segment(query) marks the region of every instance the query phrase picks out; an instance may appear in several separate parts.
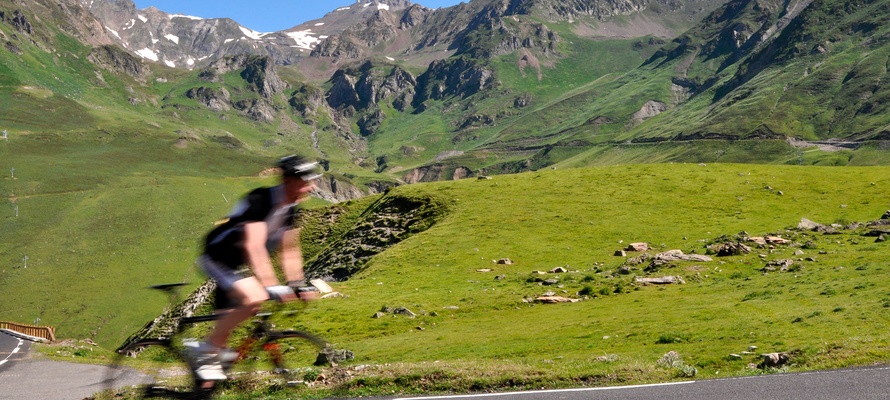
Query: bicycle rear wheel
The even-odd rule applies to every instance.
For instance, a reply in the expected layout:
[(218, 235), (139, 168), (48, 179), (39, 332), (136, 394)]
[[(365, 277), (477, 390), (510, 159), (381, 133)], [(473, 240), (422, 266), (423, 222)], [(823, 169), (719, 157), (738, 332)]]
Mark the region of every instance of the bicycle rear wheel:
[[(190, 370), (185, 364), (181, 356), (182, 349), (174, 348), (170, 340), (160, 339), (145, 339), (133, 343), (119, 350), (118, 355), (109, 367), (105, 382), (113, 393), (130, 392), (142, 398), (209, 399), (214, 387), (202, 388), (200, 383), (196, 383)], [(125, 364), (136, 363), (149, 372), (148, 374), (139, 373)], [(130, 375), (135, 373), (139, 374), (141, 379), (128, 385), (124, 383)], [(123, 387), (129, 386), (129, 389), (113, 389)], [(139, 361), (133, 361), (137, 354)]]
[(128, 346), (125, 348), (121, 349), (116, 352), (111, 361), (106, 367), (104, 377), (102, 383), (106, 392), (113, 398), (128, 392), (134, 392), (136, 387), (147, 385), (152, 381), (152, 377), (146, 374), (141, 372), (130, 366), (133, 356), (134, 358), (133, 347)]
[(247, 358), (240, 361), (236, 367), (234, 374), (242, 374), (250, 372), (260, 376), (260, 378), (291, 386), (310, 380), (316, 371), (312, 367), (315, 363), (321, 350), (327, 346), (327, 342), (323, 339), (308, 332), (293, 330), (275, 331), (268, 333), (268, 338), (260, 344), (260, 349)]

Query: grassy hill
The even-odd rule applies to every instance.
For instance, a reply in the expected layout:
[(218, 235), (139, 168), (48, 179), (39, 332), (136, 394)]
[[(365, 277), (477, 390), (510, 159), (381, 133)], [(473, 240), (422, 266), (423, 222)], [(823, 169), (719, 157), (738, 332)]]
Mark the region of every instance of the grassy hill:
[[(888, 244), (868, 235), (878, 227), (853, 224), (876, 220), (890, 207), (888, 167), (825, 167), (820, 165), (886, 165), (886, 141), (886, 2), (857, 1), (852, 8), (828, 0), (815, 3), (773, 40), (756, 49), (724, 47), (727, 33), (758, 20), (766, 30), (781, 17), (751, 2), (736, 2), (738, 13), (719, 14), (670, 44), (656, 38), (593, 40), (578, 33), (581, 25), (522, 18), (523, 23), (544, 24), (563, 38), (547, 56), (527, 49), (481, 61), (499, 84), (470, 96), (427, 100), (424, 113), (398, 112), (385, 103), (379, 132), (360, 139), (354, 116), (329, 114), (299, 115), (294, 104), (300, 74), (283, 66), (279, 75), (294, 86), (268, 100), (277, 120), (258, 123), (237, 110), (212, 111), (187, 94), (193, 88), (223, 94), (243, 105), (260, 98), (236, 69), (209, 81), (194, 73), (152, 64), (146, 75), (136, 77), (89, 62), (95, 48), (69, 36), (49, 14), (32, 19), (37, 34), (27, 37), (5, 22), (0, 31), (12, 43), (0, 55), (0, 128), (9, 130), (9, 139), (0, 141), (0, 319), (54, 325), (60, 338), (91, 339), (109, 350), (163, 310), (165, 298), (142, 288), (151, 284), (186, 281), (197, 287), (202, 278), (192, 266), (202, 237), (245, 190), (274, 181), (259, 174), (275, 157), (299, 148), (325, 158), (342, 181), (391, 180), (410, 169), (436, 163), (486, 174), (539, 169), (523, 174), (398, 187), (381, 196), (435, 199), (448, 207), (439, 223), (366, 261), (357, 275), (333, 286), (347, 297), (320, 301), (302, 319), (278, 323), (305, 327), (356, 353), (356, 359), (329, 373), (316, 395), (487, 390), (649, 382), (683, 378), (755, 374), (756, 353), (733, 357), (754, 345), (760, 352), (791, 351), (791, 371), (885, 362), (890, 295), (879, 284), (887, 269)], [(613, 255), (634, 241), (650, 244), (649, 257), (671, 249), (698, 255), (709, 253), (707, 246), (743, 240), (742, 230), (751, 236), (775, 235), (791, 240), (791, 244), (753, 247), (749, 254), (655, 265), (639, 254)], [(338, 205), (347, 217), (331, 230), (323, 224), (307, 226), (304, 245), (309, 259), (336, 251), (375, 197)], [(858, 149), (831, 152), (791, 146), (785, 138), (865, 140)], [(794, 229), (801, 218), (839, 226), (837, 235)], [(690, 369), (660, 368), (657, 361), (669, 351), (677, 351)], [(635, 121), (632, 115), (653, 99), (669, 106), (659, 114)], [(635, 279), (680, 275), (685, 285), (651, 286)], [(399, 307), (411, 309), (419, 316), (371, 318), (377, 311)], [(548, 292), (580, 302), (541, 305), (533, 299)], [(330, 81), (299, 96), (320, 99)], [(787, 265), (789, 271), (764, 271), (772, 263)], [(42, 1), (48, 11), (59, 5)]]
[[(880, 363), (887, 359), (888, 295), (878, 282), (887, 269), (888, 244), (865, 234), (883, 228), (863, 225), (886, 212), (890, 177), (886, 167), (830, 167), (718, 164), (658, 164), (551, 170), (481, 179), (404, 186), (392, 190), (385, 196), (432, 196), (448, 207), (448, 215), (430, 229), (413, 236), (371, 259), (357, 275), (333, 286), (347, 297), (321, 300), (302, 317), (277, 324), (307, 328), (323, 335), (339, 348), (352, 350), (357, 358), (328, 373), (349, 371), (351, 379), (329, 379), (318, 388), (325, 394), (483, 390), (636, 383), (683, 378), (693, 372), (703, 378), (764, 373), (750, 367), (765, 352), (792, 352), (791, 371)], [(106, 257), (71, 255), (83, 271), (90, 264), (103, 265), (108, 276), (126, 273), (123, 260), (156, 260), (146, 248), (161, 251), (175, 266), (129, 282), (128, 307), (120, 307), (119, 286), (112, 283), (91, 287), (89, 307), (122, 313), (129, 308), (159, 310), (137, 288), (152, 283), (193, 278), (187, 267), (195, 232), (177, 230), (173, 209), (155, 214), (158, 232), (147, 232), (144, 244), (96, 229), (80, 237), (85, 243), (107, 242), (108, 252), (134, 252)], [(6, 288), (40, 279), (56, 299), (85, 298), (74, 286), (50, 282), (50, 275), (33, 273), (30, 267), (5, 272)], [(642, 254), (613, 255), (633, 242), (648, 242), (650, 256), (670, 250), (710, 256), (713, 261), (676, 261), (653, 267), (650, 259), (632, 263)], [(790, 239), (790, 244), (759, 246), (749, 241), (750, 254), (718, 257), (707, 246), (768, 235)], [(121, 316), (107, 322), (97, 338), (107, 346), (140, 319)], [(88, 337), (96, 319), (65, 320), (65, 336)], [(796, 229), (802, 218), (839, 227), (837, 235)], [(211, 179), (195, 214), (203, 214), (224, 186)], [(638, 283), (636, 277), (682, 276), (686, 284), (658, 286)], [(678, 351), (688, 369), (658, 367), (657, 360), (670, 351)], [(13, 297), (18, 306), (4, 305), (3, 315), (34, 302), (35, 295), (25, 290)], [(548, 292), (581, 301), (561, 304), (538, 304), (533, 299)], [(416, 312), (417, 318), (392, 315), (372, 319), (375, 312), (401, 306)], [(306, 244), (310, 258), (335, 241)], [(764, 272), (767, 265), (792, 260), (787, 271)], [(48, 246), (30, 243), (33, 261)], [(343, 204), (359, 214), (368, 202)], [(129, 205), (111, 215), (143, 212)], [(307, 227), (307, 239), (326, 226)], [(505, 258), (514, 261), (507, 266), (493, 261)], [(757, 346), (755, 354), (744, 355), (749, 346)], [(54, 318), (44, 316), (43, 323), (56, 324)], [(138, 189), (128, 199), (142, 198)], [(548, 272), (560, 266), (568, 272)], [(68, 264), (53, 267), (67, 272)]]
[[(679, 353), (686, 365), (696, 368), (699, 378), (763, 373), (748, 364), (760, 362), (759, 353), (790, 352), (795, 356), (790, 370), (806, 370), (883, 362), (887, 356), (887, 293), (878, 282), (886, 270), (887, 244), (862, 235), (872, 229), (864, 226), (832, 235), (795, 229), (802, 218), (843, 226), (877, 219), (890, 207), (885, 198), (890, 186), (886, 168), (838, 168), (781, 166), (664, 164), (558, 170), (397, 188), (388, 195), (434, 195), (449, 202), (449, 215), (435, 226), (375, 257), (361, 274), (333, 286), (348, 297), (322, 301), (295, 324), (322, 333), (338, 346), (355, 351), (356, 359), (349, 366), (370, 365), (368, 369), (352, 368), (353, 379), (328, 385), (335, 394), (360, 394), (366, 385), (384, 392), (391, 390), (443, 392), (649, 382), (687, 377), (681, 369), (657, 367), (658, 360), (671, 350)], [(743, 231), (751, 236), (774, 235), (789, 239), (793, 244), (753, 248), (751, 254), (713, 258), (712, 262), (680, 261), (653, 270), (627, 261), (640, 254), (617, 257), (613, 254), (633, 241), (650, 243), (649, 255), (677, 248), (687, 254), (706, 254), (708, 245), (730, 241)], [(642, 285), (634, 277), (683, 276), (684, 285)], [(583, 301), (543, 305), (526, 301), (549, 292)], [(376, 320), (372, 315), (385, 308), (406, 307), (419, 315), (413, 319), (391, 315)], [(789, 272), (763, 272), (767, 263), (779, 260), (794, 260)], [(758, 346), (754, 354), (733, 358), (751, 346)], [(509, 266), (492, 262), (505, 257), (514, 261)], [(537, 274), (563, 266), (568, 272)], [(541, 285), (547, 279), (558, 279), (557, 285)]]

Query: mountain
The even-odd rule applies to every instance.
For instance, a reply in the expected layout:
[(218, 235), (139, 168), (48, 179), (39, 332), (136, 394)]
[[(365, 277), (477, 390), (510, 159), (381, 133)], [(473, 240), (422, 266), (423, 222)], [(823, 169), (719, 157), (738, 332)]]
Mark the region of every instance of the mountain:
[[(202, 279), (191, 266), (199, 239), (232, 206), (231, 200), (259, 182), (270, 181), (269, 160), (295, 151), (320, 159), (326, 171), (318, 198), (343, 203), (402, 184), (566, 167), (630, 163), (745, 163), (844, 165), (887, 164), (890, 5), (882, 1), (852, 0), (614, 1), (476, 0), (436, 11), (405, 2), (358, 3), (301, 26), (271, 35), (287, 45), (250, 37), (233, 20), (198, 20), (168, 15), (159, 10), (135, 10), (130, 1), (0, 0), (0, 131), (0, 172), (0, 196), (8, 201), (0, 209), (0, 264), (17, 267), (27, 255), (29, 266), (0, 269), (0, 283), (17, 288), (51, 275), (58, 283), (24, 291), (21, 302), (0, 311), (24, 322), (52, 311), (62, 326), (111, 327), (112, 310), (93, 308), (104, 294), (116, 302), (139, 301), (139, 310), (126, 317), (132, 326), (114, 326), (117, 331), (137, 329), (164, 299), (133, 299), (132, 291), (117, 288)], [(567, 183), (549, 172), (537, 184), (553, 194)], [(597, 179), (616, 179), (636, 193), (633, 174), (597, 174)], [(763, 195), (774, 196), (773, 182), (753, 178), (743, 183), (771, 189)], [(496, 182), (474, 189), (497, 198)], [(844, 191), (844, 184), (830, 180), (827, 191)], [(299, 31), (310, 49), (294, 47)], [(110, 330), (84, 333), (110, 339)], [(670, 176), (658, 180), (671, 186)]]
[[(153, 9), (137, 10), (130, 0), (2, 2), (5, 76), (9, 97), (28, 93), (27, 101), (5, 113), (17, 129), (39, 129), (115, 130), (121, 114), (154, 121), (145, 128), (182, 146), (259, 157), (298, 150), (322, 159), (329, 170), (330, 199), (344, 199), (397, 184), (522, 171), (547, 167), (654, 161), (855, 164), (886, 163), (882, 145), (888, 135), (885, 98), (887, 11), (882, 2), (857, 1), (854, 9), (832, 0), (685, 0), (475, 0), (435, 11), (404, 0), (361, 1), (280, 32), (256, 33), (229, 19), (198, 19)], [(20, 117), (42, 108), (63, 109), (78, 118), (39, 120)], [(809, 145), (841, 152), (807, 151)]]

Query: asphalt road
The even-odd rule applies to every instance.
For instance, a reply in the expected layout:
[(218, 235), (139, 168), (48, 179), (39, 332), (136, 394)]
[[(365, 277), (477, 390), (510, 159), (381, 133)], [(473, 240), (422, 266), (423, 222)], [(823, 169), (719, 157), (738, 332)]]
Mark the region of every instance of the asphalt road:
[[(0, 362), (7, 360), (0, 367), (0, 400), (42, 399), (49, 400), (79, 400), (89, 397), (93, 394), (104, 389), (105, 367), (101, 365), (94, 365), (32, 359), (27, 352), (31, 343), (0, 331)], [(139, 376), (133, 375), (134, 382), (121, 382), (122, 384), (135, 383)]]
[[(492, 400), (657, 400), (769, 400), (773, 399), (804, 400), (824, 400), (857, 399), (867, 400), (890, 399), (890, 367), (870, 367), (827, 371), (780, 374), (746, 377), (605, 388), (588, 388), (443, 396), (399, 397), (386, 397), (391, 400), (481, 399)], [(103, 389), (104, 366), (30, 359), (27, 354), (30, 343), (0, 332), (0, 400), (26, 399), (81, 400)], [(134, 373), (131, 384), (142, 378)]]
[(650, 385), (628, 386), (622, 387), (518, 392), (491, 394), (448, 396), (402, 397), (390, 399), (411, 400), (430, 400), (445, 399), (452, 400), (469, 399), (504, 400), (624, 400), (767, 400), (777, 399), (788, 400), (867, 400), (890, 399), (890, 367), (871, 367), (815, 372), (779, 374), (738, 378), (717, 379)]

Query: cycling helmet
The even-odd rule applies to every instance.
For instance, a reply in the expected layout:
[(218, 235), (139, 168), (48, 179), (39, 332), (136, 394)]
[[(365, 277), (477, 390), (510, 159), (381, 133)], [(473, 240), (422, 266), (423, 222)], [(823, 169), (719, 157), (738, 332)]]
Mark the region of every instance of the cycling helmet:
[(282, 177), (298, 177), (307, 182), (317, 179), (321, 177), (321, 173), (318, 162), (296, 155), (290, 155), (281, 158), (278, 162), (278, 166), (282, 171)]

